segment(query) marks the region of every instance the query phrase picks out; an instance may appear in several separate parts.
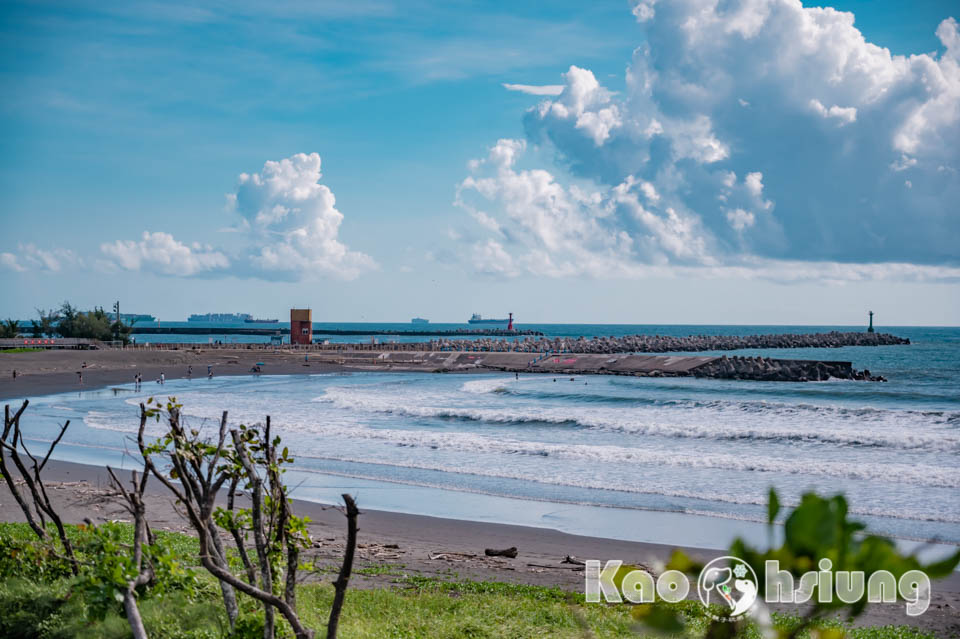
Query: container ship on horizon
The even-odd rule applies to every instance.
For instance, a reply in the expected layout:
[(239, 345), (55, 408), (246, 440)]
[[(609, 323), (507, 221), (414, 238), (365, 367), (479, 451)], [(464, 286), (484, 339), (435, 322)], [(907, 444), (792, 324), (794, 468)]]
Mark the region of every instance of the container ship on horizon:
[(253, 319), (252, 315), (247, 313), (208, 313), (204, 314), (192, 314), (187, 319), (188, 322), (232, 323), (242, 323), (247, 322)]
[(511, 312), (508, 318), (502, 319), (484, 318), (478, 313), (474, 313), (468, 321), (468, 324), (474, 325), (479, 324), (487, 326), (492, 325), (498, 325), (512, 330), (513, 326), (513, 315)]

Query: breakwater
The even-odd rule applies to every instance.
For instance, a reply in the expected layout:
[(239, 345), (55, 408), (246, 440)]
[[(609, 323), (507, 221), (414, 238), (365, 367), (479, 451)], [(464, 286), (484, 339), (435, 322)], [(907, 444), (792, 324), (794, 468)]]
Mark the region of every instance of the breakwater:
[(545, 352), (561, 352), (609, 354), (638, 352), (647, 353), (715, 351), (746, 349), (794, 348), (837, 348), (847, 346), (880, 346), (909, 344), (910, 340), (889, 334), (856, 332), (834, 332), (824, 333), (796, 334), (766, 334), (742, 336), (702, 335), (678, 337), (654, 335), (633, 335), (618, 337), (570, 338), (507, 340), (436, 340), (426, 344), (407, 345), (424, 350), (453, 350), (538, 353)]
[[(532, 330), (509, 330), (498, 328), (440, 330), (404, 330), (382, 329), (359, 330), (349, 329), (317, 329), (312, 332), (314, 336), (384, 336), (407, 337), (449, 337), (494, 336), (510, 337), (525, 336), (542, 336), (543, 332)], [(290, 335), (290, 327), (267, 328), (263, 327), (184, 327), (140, 326), (134, 325), (131, 332), (135, 334), (150, 335), (230, 335), (263, 336)]]
[(692, 376), (726, 379), (737, 379), (761, 381), (791, 381), (800, 382), (836, 379), (864, 381), (888, 381), (882, 376), (873, 376), (869, 370), (858, 371), (854, 369), (851, 362), (803, 360), (786, 360), (758, 357), (730, 357), (722, 356), (691, 370)]
[(825, 381), (831, 379), (863, 381), (887, 381), (881, 376), (872, 375), (869, 370), (856, 370), (849, 361), (794, 360), (753, 357), (650, 355), (626, 354), (617, 355), (573, 353), (540, 354), (534, 357), (526, 353), (506, 352), (409, 352), (390, 350), (344, 350), (338, 353), (325, 353), (315, 361), (324, 361), (348, 367), (372, 369), (417, 370), (444, 373), (495, 370), (511, 373), (542, 373), (560, 376), (579, 375), (614, 375), (644, 377), (692, 377), (790, 382)]

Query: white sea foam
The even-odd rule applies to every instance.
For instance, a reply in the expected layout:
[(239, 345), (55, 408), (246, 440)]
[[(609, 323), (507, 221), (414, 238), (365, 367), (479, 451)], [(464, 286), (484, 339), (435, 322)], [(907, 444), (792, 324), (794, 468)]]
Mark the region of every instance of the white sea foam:
[[(791, 441), (836, 444), (851, 446), (873, 446), (907, 450), (916, 449), (944, 452), (960, 452), (960, 436), (950, 432), (928, 432), (903, 428), (904, 416), (895, 411), (883, 411), (885, 422), (867, 429), (859, 422), (857, 409), (844, 409), (852, 419), (836, 420), (837, 411), (821, 413), (814, 423), (809, 412), (803, 405), (791, 407), (774, 406), (769, 409), (754, 405), (733, 415), (716, 405), (699, 407), (700, 411), (677, 411), (670, 406), (610, 407), (503, 405), (496, 407), (458, 403), (454, 398), (390, 394), (377, 389), (359, 387), (332, 387), (313, 401), (328, 402), (340, 408), (421, 418), (459, 419), (504, 424), (543, 423), (663, 437), (702, 439)], [(504, 380), (474, 380), (463, 384), (472, 393), (486, 393), (503, 386)], [(746, 419), (744, 412), (757, 413), (756, 419)]]
[[(932, 466), (918, 467), (912, 464), (876, 464), (796, 458), (755, 457), (723, 453), (686, 453), (622, 446), (539, 442), (510, 438), (489, 436), (477, 433), (364, 427), (355, 423), (341, 424), (295, 421), (288, 417), (277, 424), (280, 428), (291, 432), (308, 434), (316, 438), (333, 437), (344, 439), (375, 441), (400, 446), (437, 451), (451, 451), (548, 458), (556, 460), (581, 460), (604, 464), (627, 464), (633, 468), (642, 465), (731, 470), (888, 481), (925, 486), (944, 487), (960, 487), (960, 469)], [(85, 421), (89, 427), (124, 432), (135, 432), (135, 424), (96, 412), (88, 415)], [(162, 432), (162, 427), (153, 426), (149, 434), (156, 435)]]
[[(308, 388), (281, 379), (271, 384), (178, 391), (189, 424), (211, 434), (223, 408), (230, 408), (230, 424), (260, 422), (269, 411), (276, 429), (307, 464), (307, 455), (349, 463), (383, 465), (384, 476), (371, 472), (370, 479), (398, 476), (386, 467), (406, 468), (400, 476), (419, 486), (432, 470), (459, 475), (447, 488), (478, 491), (503, 489), (510, 497), (509, 480), (528, 481), (557, 487), (543, 492), (562, 501), (568, 496), (590, 504), (611, 501), (599, 492), (593, 502), (588, 491), (621, 491), (658, 495), (669, 498), (715, 502), (718, 512), (734, 515), (764, 505), (770, 484), (796, 495), (807, 487), (844, 490), (851, 494), (853, 511), (863, 515), (960, 524), (960, 514), (954, 506), (943, 508), (943, 494), (960, 486), (955, 454), (960, 451), (960, 423), (950, 411), (893, 409), (819, 403), (817, 397), (799, 397), (792, 403), (788, 391), (769, 401), (722, 396), (710, 389), (682, 393), (643, 386), (619, 386), (591, 380), (589, 390), (581, 384), (545, 384), (539, 379), (493, 376), (477, 378), (398, 376), (371, 385), (365, 376), (326, 380)], [(142, 396), (101, 401), (84, 417), (87, 427), (131, 435), (138, 425), (135, 408)], [(164, 425), (150, 422), (147, 433), (152, 437), (164, 432)], [(305, 401), (319, 388), (324, 390), (313, 402)], [(713, 510), (694, 506), (684, 512)]]
[[(481, 477), (528, 481), (547, 485), (666, 497), (745, 506), (766, 506), (768, 497), (765, 489), (756, 492), (716, 491), (707, 489), (687, 490), (668, 483), (646, 483), (634, 486), (623, 484), (612, 486), (605, 482), (589, 478), (578, 478), (547, 476), (540, 473), (526, 473), (515, 470), (484, 467), (467, 471), (460, 465), (437, 462), (387, 462), (375, 457), (363, 458), (301, 454), (301, 458), (366, 464), (370, 465), (419, 470), (436, 471)], [(868, 516), (947, 523), (960, 523), (960, 516), (942, 512), (930, 513), (920, 510), (900, 506), (895, 509), (886, 507), (880, 503), (873, 506), (851, 505), (850, 513)], [(372, 473), (320, 470), (297, 466), (297, 470), (327, 474), (334, 474), (374, 480), (383, 480), (382, 476)], [(436, 482), (390, 479), (390, 482), (450, 489), (450, 485)], [(510, 496), (506, 493), (466, 488), (459, 484), (452, 489), (506, 496)], [(799, 500), (781, 496), (782, 507), (790, 508), (799, 504)], [(716, 511), (691, 509), (684, 505), (679, 511), (716, 515)], [(588, 501), (573, 501), (585, 505), (597, 505)], [(617, 503), (617, 507), (632, 507)]]

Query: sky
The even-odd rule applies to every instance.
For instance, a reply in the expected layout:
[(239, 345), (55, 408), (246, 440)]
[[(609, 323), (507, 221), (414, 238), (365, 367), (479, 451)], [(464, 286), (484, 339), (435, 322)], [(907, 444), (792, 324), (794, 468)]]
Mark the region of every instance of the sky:
[(66, 300), (85, 309), (98, 304), (180, 321), (193, 312), (243, 312), (286, 319), (290, 307), (311, 307), (316, 321), (465, 321), (472, 312), (530, 322), (859, 325), (873, 309), (878, 325), (960, 325), (960, 7), (953, 1), (838, 1), (825, 8), (789, 0), (651, 0), (543, 3), (359, 0), (248, 2), (10, 2), (0, 5), (0, 316), (27, 319)]

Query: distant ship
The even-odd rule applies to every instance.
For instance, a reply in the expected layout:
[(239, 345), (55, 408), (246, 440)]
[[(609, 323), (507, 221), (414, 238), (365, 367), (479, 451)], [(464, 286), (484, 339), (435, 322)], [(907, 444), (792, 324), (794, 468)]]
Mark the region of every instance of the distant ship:
[(418, 317), (416, 317), (411, 320), (412, 325), (413, 324), (428, 324), (430, 320)]
[(253, 319), (251, 314), (245, 313), (207, 313), (205, 314), (193, 314), (188, 317), (188, 322), (232, 323), (242, 323)]
[(513, 320), (512, 313), (510, 313), (508, 318), (502, 319), (485, 319), (478, 313), (474, 313), (468, 321), (469, 324), (498, 325), (502, 325), (511, 331), (513, 327)]
[(262, 319), (248, 318), (243, 320), (246, 323), (277, 323), (280, 321), (277, 319)]

